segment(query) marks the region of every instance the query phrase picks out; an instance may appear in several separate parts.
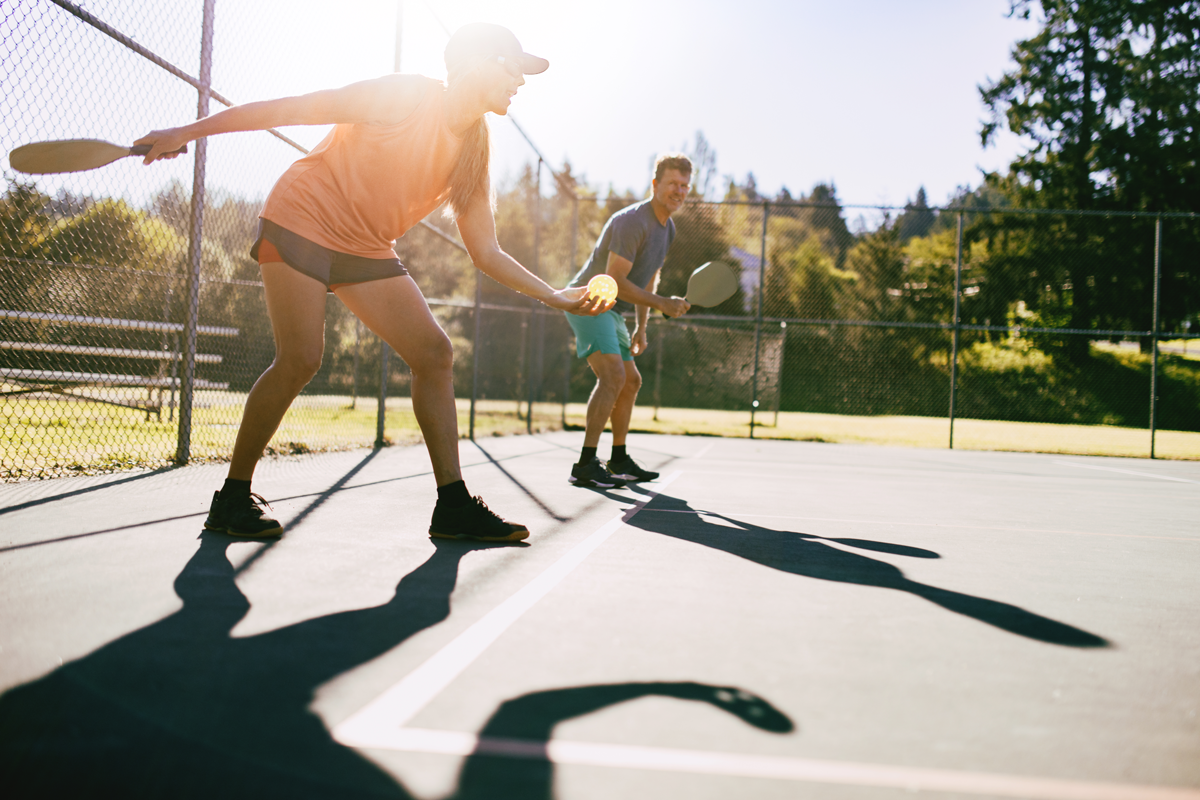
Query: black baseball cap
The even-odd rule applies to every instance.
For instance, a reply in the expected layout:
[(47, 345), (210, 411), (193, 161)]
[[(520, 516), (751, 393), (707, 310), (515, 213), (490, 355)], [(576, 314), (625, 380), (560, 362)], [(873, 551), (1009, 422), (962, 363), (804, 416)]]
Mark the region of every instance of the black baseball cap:
[(519, 42), (513, 33), (503, 26), (487, 23), (470, 23), (459, 28), (451, 37), (444, 51), (444, 59), (448, 70), (452, 70), (457, 66), (464, 65), (472, 59), (499, 56), (516, 61), (524, 74), (538, 74), (544, 72), (550, 64), (547, 60), (524, 52)]

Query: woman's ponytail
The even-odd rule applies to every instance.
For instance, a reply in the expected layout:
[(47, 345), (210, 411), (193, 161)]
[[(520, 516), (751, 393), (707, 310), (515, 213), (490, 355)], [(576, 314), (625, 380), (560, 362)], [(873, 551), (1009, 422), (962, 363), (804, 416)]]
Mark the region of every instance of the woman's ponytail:
[(490, 207), (493, 201), (489, 176), (491, 147), (489, 127), (485, 116), (481, 116), (465, 134), (458, 160), (449, 178), (450, 192), (446, 215), (456, 220), (465, 212), (477, 195), (483, 193)]

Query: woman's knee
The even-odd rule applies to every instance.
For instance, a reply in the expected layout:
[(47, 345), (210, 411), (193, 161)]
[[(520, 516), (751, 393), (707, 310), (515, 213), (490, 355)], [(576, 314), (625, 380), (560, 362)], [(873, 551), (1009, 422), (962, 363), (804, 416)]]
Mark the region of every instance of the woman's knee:
[(451, 341), (444, 331), (439, 330), (436, 335), (431, 335), (423, 341), (409, 363), (409, 367), (415, 375), (431, 375), (441, 373), (450, 373), (453, 369), (453, 349)]
[(275, 371), (282, 377), (301, 386), (305, 385), (313, 379), (321, 367), (323, 355), (323, 348), (289, 348), (277, 353), (276, 358), (272, 366)]

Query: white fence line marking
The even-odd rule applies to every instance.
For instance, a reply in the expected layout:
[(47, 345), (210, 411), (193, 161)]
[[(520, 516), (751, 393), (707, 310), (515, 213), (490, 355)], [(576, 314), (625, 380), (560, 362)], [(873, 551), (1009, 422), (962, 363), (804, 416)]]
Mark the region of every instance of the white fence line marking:
[(1081, 468), (1127, 474), (1164, 480), (1194, 484), (1200, 484), (1200, 481), (1188, 479), (1142, 472), (1102, 466), (1083, 464), (1062, 460), (1055, 460), (1057, 464)]
[(385, 738), (353, 743), (363, 747), (459, 756), (483, 755), (540, 760), (555, 763), (784, 780), (788, 781), (893, 788), (909, 791), (933, 791), (1039, 800), (1200, 800), (1200, 790), (1193, 788), (1113, 783), (837, 761), (556, 740), (542, 741), (484, 737), (453, 731), (409, 728), (392, 730)]

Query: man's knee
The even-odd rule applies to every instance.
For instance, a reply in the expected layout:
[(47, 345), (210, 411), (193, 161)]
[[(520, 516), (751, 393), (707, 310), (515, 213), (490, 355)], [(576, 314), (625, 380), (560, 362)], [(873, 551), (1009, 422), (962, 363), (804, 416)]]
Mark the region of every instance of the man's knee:
[(624, 365), (619, 356), (607, 354), (594, 354), (589, 360), (589, 365), (597, 377), (599, 384), (606, 390), (622, 391), (626, 380), (626, 374)]
[(626, 366), (624, 374), (624, 383), (623, 392), (635, 394), (640, 390), (642, 384), (642, 377), (639, 371), (633, 365), (633, 361), (625, 362)]

